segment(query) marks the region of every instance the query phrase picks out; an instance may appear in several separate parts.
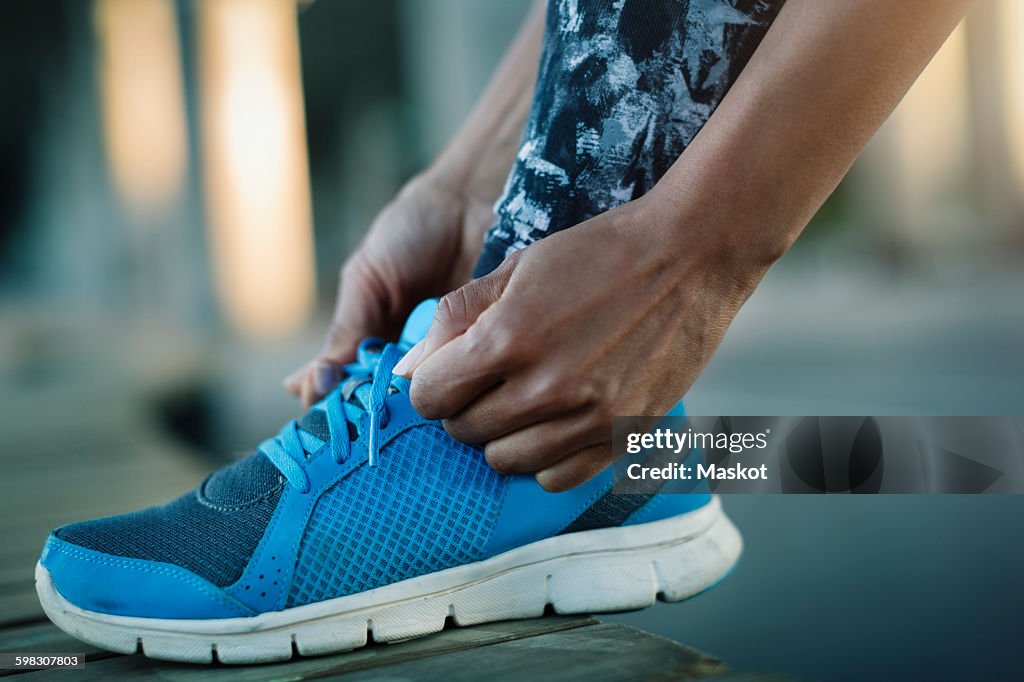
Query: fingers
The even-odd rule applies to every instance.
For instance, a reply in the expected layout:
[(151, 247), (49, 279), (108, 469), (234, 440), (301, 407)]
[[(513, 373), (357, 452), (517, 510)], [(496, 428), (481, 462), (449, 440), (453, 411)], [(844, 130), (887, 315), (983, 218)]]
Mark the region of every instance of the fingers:
[[(529, 377), (514, 382), (500, 381), (488, 391), (480, 395), (465, 408), (453, 416), (447, 418), (444, 425), (450, 436), (464, 443), (485, 443), (520, 430), (533, 424), (557, 417), (568, 411), (556, 402), (530, 388)], [(537, 397), (531, 399), (530, 393)]]
[(437, 351), (450, 342), (466, 333), (485, 311), (499, 299), (507, 283), (514, 265), (514, 259), (510, 257), (494, 272), (482, 278), (474, 280), (442, 297), (428, 332), (415, 355), (411, 352), (395, 367), (394, 373), (409, 379)]
[[(344, 367), (347, 361), (334, 361), (321, 356), (295, 372), (286, 379), (286, 388), (295, 395), (300, 398), (303, 405), (307, 409), (326, 395), (337, 386), (344, 374)], [(348, 357), (340, 354), (339, 357)]]
[(314, 389), (328, 391), (334, 387), (329, 385), (332, 379), (331, 367), (342, 365), (354, 361), (358, 344), (365, 338), (378, 333), (384, 322), (381, 318), (384, 297), (383, 290), (373, 284), (376, 280), (368, 266), (362, 265), (362, 260), (357, 253), (343, 268), (340, 274), (336, 305), (326, 339), (314, 363), (314, 368), (319, 369), (319, 374), (310, 375), (318, 384)]
[(344, 364), (323, 360), (316, 360), (307, 366), (298, 394), (303, 404), (307, 409), (326, 395), (335, 388), (344, 376)]
[(599, 444), (608, 438), (607, 430), (594, 422), (585, 411), (579, 410), (550, 420), (534, 424), (488, 441), (485, 447), (485, 457), (490, 466), (499, 472), (508, 475), (540, 471), (549, 468), (582, 448)]
[(500, 330), (508, 328), (487, 323), (498, 316), (484, 314), (492, 311), (509, 279), (515, 259), (509, 259), (494, 273), (469, 283), (442, 298), (429, 331), (416, 352), (411, 351), (395, 369), (396, 374), (413, 379), (410, 394), (411, 403), (421, 415), (430, 419), (445, 419), (456, 415), (461, 409), (500, 381), (511, 347), (511, 335)]
[(378, 334), (383, 322), (380, 318), (380, 294), (373, 285), (374, 279), (369, 269), (361, 264), (360, 256), (356, 255), (343, 267), (339, 280), (338, 296), (332, 322), (323, 346), (315, 359), (285, 378), (285, 388), (300, 399), (307, 409), (336, 387), (343, 375), (343, 366), (354, 360), (357, 346), (364, 338)]
[(609, 442), (584, 448), (559, 461), (553, 465), (536, 473), (536, 481), (548, 492), (561, 492), (578, 486), (594, 477), (614, 461), (611, 443)]
[(427, 419), (446, 419), (455, 415), (477, 397), (498, 384), (501, 379), (503, 366), (492, 359), (494, 355), (474, 352), (475, 337), (479, 333), (471, 332), (454, 339), (432, 354), (429, 362), (420, 365), (416, 371), (410, 388), (410, 400), (419, 414)]
[(310, 364), (304, 364), (288, 375), (283, 381), (283, 385), (288, 392), (297, 397), (300, 397), (302, 385)]
[(343, 364), (317, 360), (303, 365), (287, 376), (283, 382), (285, 389), (297, 397), (301, 397), (308, 384), (308, 390), (323, 393), (329, 392), (338, 381), (343, 370)]
[(315, 388), (313, 376), (315, 370), (311, 364), (300, 390), (300, 399), (304, 409), (308, 409), (327, 393), (322, 394)]

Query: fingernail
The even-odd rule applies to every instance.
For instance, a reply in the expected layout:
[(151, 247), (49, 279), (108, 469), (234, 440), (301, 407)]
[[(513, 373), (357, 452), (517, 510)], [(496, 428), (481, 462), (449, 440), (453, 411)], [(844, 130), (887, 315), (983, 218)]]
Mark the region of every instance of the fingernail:
[(535, 479), (540, 486), (547, 492), (553, 494), (557, 494), (565, 491), (579, 484), (573, 484), (567, 485), (564, 480), (559, 480), (558, 476), (550, 469), (546, 469), (535, 473)]
[(336, 366), (328, 362), (322, 361), (318, 361), (314, 364), (313, 373), (313, 386), (315, 391), (321, 396), (325, 395), (333, 389), (337, 385), (338, 379), (338, 370)]
[(393, 369), (393, 374), (409, 378), (408, 374), (412, 369), (423, 350), (424, 341), (423, 339), (411, 348)]
[(551, 474), (549, 470), (545, 469), (535, 473), (534, 477), (537, 483), (547, 492), (551, 492), (548, 487), (550, 483)]

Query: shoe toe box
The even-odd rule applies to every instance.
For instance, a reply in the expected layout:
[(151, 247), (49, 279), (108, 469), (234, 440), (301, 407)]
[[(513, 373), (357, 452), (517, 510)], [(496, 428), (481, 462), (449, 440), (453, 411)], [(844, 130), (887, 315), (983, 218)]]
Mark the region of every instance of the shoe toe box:
[(278, 500), (269, 497), (250, 504), (228, 507), (216, 505), (204, 498), (200, 488), (172, 502), (133, 513), (63, 526), (54, 531), (46, 542), (40, 562), (57, 592), (72, 605), (90, 611), (117, 615), (162, 618), (219, 618), (252, 615), (249, 609), (227, 594), (226, 588), (239, 579), (258, 544)]
[(63, 600), (80, 609), (109, 615), (172, 619), (199, 619), (239, 617), (252, 615), (250, 610), (226, 594), (222, 589), (185, 568), (169, 563), (119, 556), (86, 548), (61, 539), (57, 534), (51, 534), (44, 547), (40, 563), (45, 572), (36, 579), (48, 579), (53, 589)]

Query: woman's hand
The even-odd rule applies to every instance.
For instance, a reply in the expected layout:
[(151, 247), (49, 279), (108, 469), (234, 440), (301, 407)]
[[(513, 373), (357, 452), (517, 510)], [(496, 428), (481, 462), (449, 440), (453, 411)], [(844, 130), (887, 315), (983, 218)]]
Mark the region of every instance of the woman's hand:
[(612, 461), (610, 431), (612, 415), (639, 416), (663, 414), (689, 388), (714, 351), (735, 314), (771, 264), (786, 251), (837, 184), (865, 144), (961, 18), (971, 0), (858, 0), (841, 4), (789, 0), (715, 113), (652, 191), (640, 199), (544, 239), (509, 258), (497, 271), (444, 297), (429, 335), (395, 370), (412, 378), (412, 402), (424, 416), (445, 419), (448, 430), (459, 440), (484, 443), (487, 459), (499, 472), (534, 472), (545, 489), (562, 490), (587, 480)]
[(403, 321), (415, 305), (424, 298), (441, 295), (466, 283), (482, 245), (483, 234), (494, 218), (490, 203), (466, 196), (453, 188), (440, 173), (428, 172), (411, 180), (393, 201), (380, 212), (362, 243), (341, 268), (338, 295), (332, 323), (323, 346), (316, 358), (291, 374), (284, 385), (308, 407), (328, 393), (337, 384), (341, 365), (354, 360), (356, 346), (366, 337), (395, 338), (400, 332)]
[(409, 182), (394, 201), (381, 211), (359, 249), (343, 264), (333, 322), (319, 356), (290, 375), (284, 385), (308, 407), (329, 392), (338, 382), (341, 366), (354, 358), (357, 344), (368, 336), (395, 338), (408, 314), (421, 299), (442, 295), (466, 283), (483, 246), (483, 235), (494, 219), (492, 207), (514, 161), (535, 81), (545, 17), (545, 2), (536, 1), (470, 117), (427, 172)]
[(679, 231), (665, 229), (665, 221), (679, 219), (658, 208), (666, 203), (654, 193), (540, 241), (509, 257), (496, 271), (444, 297), (428, 335), (395, 370), (412, 379), (411, 400), (423, 417), (444, 419), (447, 431), (462, 442), (482, 443), (490, 466), (506, 474), (536, 472), (539, 483), (550, 491), (569, 489), (591, 478), (612, 461), (611, 432), (612, 416), (663, 415), (690, 387), (718, 345), (728, 325), (767, 267), (740, 262), (715, 238), (700, 239), (700, 234), (721, 234), (722, 230), (691, 228), (686, 243), (666, 237)]

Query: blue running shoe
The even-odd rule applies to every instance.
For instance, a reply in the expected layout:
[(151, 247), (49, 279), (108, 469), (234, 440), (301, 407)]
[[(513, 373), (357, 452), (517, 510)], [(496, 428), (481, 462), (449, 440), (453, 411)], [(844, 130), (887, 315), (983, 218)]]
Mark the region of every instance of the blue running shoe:
[(701, 494), (621, 495), (613, 493), (610, 470), (568, 493), (548, 494), (529, 476), (503, 476), (486, 465), (482, 450), (452, 440), (439, 422), (420, 418), (408, 400), (409, 382), (391, 373), (402, 354), (426, 334), (437, 302), (426, 302), (411, 315), (399, 344), (364, 341), (345, 381), (301, 419), (288, 424), (250, 456), (211, 475), (199, 488), (172, 502), (133, 513), (60, 527), (49, 536), (36, 571), (37, 593), (48, 616), (62, 630), (90, 644), (120, 653), (142, 652), (154, 658), (193, 662), (256, 663), (349, 650), (373, 641), (396, 641), (440, 631), (449, 617), (458, 625), (541, 616), (549, 604), (559, 613), (622, 611), (687, 598), (713, 585), (732, 568), (741, 550), (741, 538), (713, 496)]

